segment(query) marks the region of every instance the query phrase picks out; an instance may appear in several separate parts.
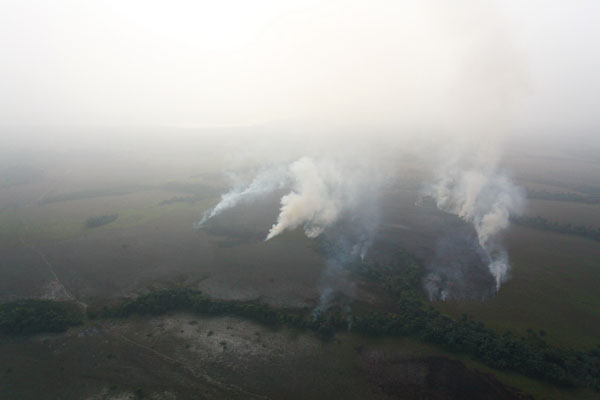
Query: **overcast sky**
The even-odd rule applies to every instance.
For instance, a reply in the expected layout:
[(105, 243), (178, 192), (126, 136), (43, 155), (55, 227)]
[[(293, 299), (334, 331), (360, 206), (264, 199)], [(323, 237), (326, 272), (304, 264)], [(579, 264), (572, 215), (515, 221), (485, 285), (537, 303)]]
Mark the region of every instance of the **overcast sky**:
[(0, 4), (0, 124), (83, 125), (169, 125), (182, 126), (249, 125), (282, 120), (317, 121), (408, 126), (445, 125), (505, 121), (510, 131), (598, 136), (600, 125), (600, 1), (411, 1), (181, 1), (59, 1), (3, 0)]

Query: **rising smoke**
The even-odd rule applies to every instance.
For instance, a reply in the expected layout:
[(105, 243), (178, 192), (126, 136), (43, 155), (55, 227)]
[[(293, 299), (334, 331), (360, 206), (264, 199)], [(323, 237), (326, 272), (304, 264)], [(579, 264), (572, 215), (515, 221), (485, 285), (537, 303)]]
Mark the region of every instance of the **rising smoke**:
[(335, 295), (342, 292), (351, 292), (353, 286), (346, 278), (345, 266), (351, 261), (359, 258), (363, 259), (374, 239), (378, 224), (378, 212), (377, 203), (380, 190), (380, 176), (375, 166), (353, 159), (303, 157), (284, 166), (271, 167), (262, 171), (248, 184), (244, 186), (237, 185), (222, 196), (221, 201), (215, 206), (204, 213), (203, 217), (195, 226), (199, 228), (210, 219), (242, 202), (263, 196), (283, 188), (290, 191), (280, 198), (281, 207), (277, 219), (266, 235), (265, 240), (270, 240), (288, 230), (302, 228), (307, 237), (314, 239), (324, 235), (326, 242), (332, 244), (327, 250), (326, 268), (319, 284), (320, 298), (314, 312), (316, 316), (327, 309)]
[(204, 213), (202, 219), (193, 225), (196, 228), (200, 228), (205, 222), (227, 210), (235, 207), (241, 203), (255, 200), (285, 186), (289, 178), (287, 168), (284, 166), (277, 165), (262, 169), (249, 184), (245, 184), (235, 175), (231, 176), (235, 183), (229, 191), (223, 194), (218, 204)]
[(285, 231), (302, 227), (307, 237), (316, 238), (328, 228), (334, 226), (343, 216), (351, 219), (355, 224), (360, 226), (361, 235), (354, 248), (357, 253), (364, 255), (375, 231), (369, 218), (363, 216), (373, 214), (374, 201), (378, 195), (379, 181), (371, 169), (360, 163), (328, 159), (315, 159), (308, 157), (303, 157), (285, 166), (278, 166), (264, 169), (247, 185), (238, 184), (222, 196), (219, 203), (205, 212), (202, 218), (195, 226), (199, 228), (210, 219), (242, 202), (257, 198), (289, 186), (290, 191), (280, 199), (281, 209), (276, 222), (267, 233), (265, 240), (270, 240)]
[[(237, 204), (283, 190), (278, 217), (265, 235), (265, 240), (272, 240), (287, 230), (302, 229), (308, 238), (325, 238), (351, 257), (364, 258), (378, 231), (378, 199), (382, 189), (389, 189), (390, 177), (399, 172), (388, 166), (395, 165), (397, 154), (427, 153), (435, 153), (444, 141), (470, 143), (505, 136), (514, 100), (521, 93), (524, 76), (518, 55), (504, 31), (501, 16), (486, 2), (463, 1), (456, 6), (434, 0), (429, 5), (394, 9), (393, 14), (375, 12), (377, 26), (406, 27), (407, 31), (389, 36), (384, 29), (371, 32), (377, 40), (369, 41), (354, 19), (372, 9), (359, 7), (347, 15), (337, 15), (346, 22), (335, 26), (356, 39), (357, 46), (350, 51), (335, 40), (319, 54), (330, 60), (334, 66), (324, 75), (320, 74), (320, 63), (302, 66), (292, 81), (317, 68), (320, 78), (302, 83), (300, 91), (288, 90), (284, 98), (297, 92), (303, 94), (301, 105), (293, 107), (300, 120), (309, 121), (329, 132), (319, 135), (328, 138), (316, 149), (298, 149), (289, 162), (263, 169), (250, 183), (235, 185), (215, 207), (206, 212), (197, 227)], [(510, 215), (520, 211), (523, 201), (522, 193), (498, 167), (501, 151), (499, 143), (491, 139), (493, 150), (489, 155), (463, 154), (431, 159), (426, 168), (442, 171), (429, 187), (428, 195), (434, 198), (438, 208), (461, 218), (474, 227), (478, 247), (497, 290), (506, 279), (509, 267), (508, 255), (501, 245), (499, 235), (508, 226)], [(277, 159), (289, 150), (290, 143), (315, 142), (316, 130), (307, 128), (300, 136), (302, 141), (291, 140), (289, 135), (277, 146), (275, 138), (282, 138), (281, 130), (265, 140), (273, 146), (261, 162)], [(322, 290), (322, 299), (330, 299), (332, 283), (327, 283)], [(301, 42), (303, 51), (313, 55), (313, 41)], [(331, 271), (340, 271), (345, 262), (328, 263)], [(322, 20), (329, 31), (331, 17)], [(311, 101), (305, 101), (304, 93), (311, 93)], [(346, 154), (347, 148), (353, 148), (351, 157)], [(407, 17), (406, 24), (398, 23)], [(334, 254), (328, 257), (343, 259)], [(328, 33), (319, 37), (330, 38)]]
[[(319, 283), (320, 300), (315, 310), (316, 315), (327, 309), (339, 293), (350, 299), (353, 286), (347, 278), (346, 267), (357, 260), (363, 260), (375, 238), (379, 227), (379, 198), (382, 190), (392, 189), (393, 180), (384, 178), (381, 163), (374, 162), (372, 157), (340, 156), (326, 156), (300, 157), (289, 163), (281, 163), (261, 169), (248, 183), (236, 182), (214, 207), (206, 211), (195, 227), (200, 228), (209, 220), (241, 203), (263, 198), (270, 194), (281, 192), (279, 215), (265, 235), (265, 240), (271, 240), (289, 230), (302, 229), (309, 239), (322, 238), (329, 244), (326, 254), (326, 268)], [(453, 232), (454, 237), (465, 237), (457, 241), (442, 237), (424, 283), (425, 290), (431, 299), (446, 299), (452, 297), (475, 297), (484, 298), (498, 291), (507, 277), (510, 268), (508, 254), (500, 240), (500, 233), (509, 226), (510, 216), (521, 213), (524, 202), (524, 192), (511, 181), (507, 173), (498, 167), (499, 148), (494, 145), (492, 155), (481, 151), (436, 158), (445, 160), (434, 182), (427, 187), (426, 194), (435, 200), (437, 208), (460, 218), (470, 225), (475, 234), (474, 238), (467, 232)], [(493, 289), (485, 289), (486, 284), (474, 285), (484, 288), (472, 296), (469, 282), (474, 279), (480, 283), (488, 281), (475, 266), (486, 265), (487, 276), (493, 281)]]
[[(524, 202), (524, 191), (517, 186), (493, 163), (486, 165), (474, 165), (463, 160), (444, 166), (438, 176), (437, 181), (426, 190), (428, 195), (434, 198), (439, 209), (455, 215), (472, 225), (476, 233), (478, 245), (483, 251), (483, 258), (486, 263), (490, 274), (494, 277), (496, 291), (500, 289), (501, 284), (506, 280), (509, 267), (508, 254), (499, 241), (498, 234), (509, 226), (510, 216), (522, 213)], [(445, 298), (448, 291), (439, 284), (440, 295), (435, 297)], [(435, 285), (436, 278), (430, 276), (428, 280), (430, 285)]]
[[(363, 260), (377, 233), (379, 225), (379, 198), (383, 189), (390, 189), (391, 179), (383, 178), (390, 166), (383, 166), (365, 153), (362, 158), (353, 155), (304, 156), (287, 163), (280, 163), (261, 169), (249, 182), (243, 183), (236, 178), (232, 187), (213, 208), (206, 211), (196, 226), (199, 230), (208, 220), (241, 203), (257, 200), (277, 192), (282, 192), (279, 214), (269, 230), (265, 234), (265, 240), (271, 240), (288, 230), (302, 229), (308, 238), (324, 237), (331, 245), (326, 256), (326, 269), (319, 285), (322, 300), (315, 310), (325, 310), (337, 293), (342, 293), (352, 286), (347, 283), (345, 267), (356, 260)], [(498, 290), (507, 277), (510, 265), (507, 253), (500, 240), (499, 234), (509, 226), (510, 216), (521, 213), (524, 202), (523, 192), (498, 165), (500, 147), (494, 145), (491, 155), (483, 151), (435, 158), (442, 165), (434, 182), (428, 186), (426, 194), (434, 199), (438, 209), (457, 216), (472, 226), (476, 235), (474, 244), (472, 239), (456, 242), (442, 238), (447, 243), (438, 246), (438, 255), (423, 284), (431, 299), (443, 299), (468, 295), (469, 290), (465, 282), (479, 274), (473, 267), (476, 258), (487, 267), (487, 273), (493, 277), (494, 289), (477, 295), (485, 297)], [(459, 235), (469, 235), (465, 231)]]

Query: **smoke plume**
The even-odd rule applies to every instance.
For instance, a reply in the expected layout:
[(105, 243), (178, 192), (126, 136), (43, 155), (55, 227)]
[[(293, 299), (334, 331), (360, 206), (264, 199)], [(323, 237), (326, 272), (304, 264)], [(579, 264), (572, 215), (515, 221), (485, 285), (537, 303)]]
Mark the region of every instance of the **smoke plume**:
[(200, 221), (194, 224), (195, 228), (200, 228), (205, 222), (227, 210), (233, 208), (243, 202), (252, 200), (271, 193), (276, 190), (284, 187), (288, 179), (287, 168), (280, 166), (276, 166), (264, 169), (248, 184), (238, 182), (227, 192), (221, 196), (220, 202), (212, 208), (206, 211)]
[(291, 164), (289, 170), (290, 179), (293, 183), (291, 191), (281, 198), (281, 207), (277, 222), (272, 226), (265, 240), (271, 239), (287, 230), (302, 226), (306, 235), (311, 238), (319, 236), (326, 228), (331, 226), (339, 220), (342, 215), (359, 215), (366, 196), (360, 191), (367, 190), (370, 195), (376, 195), (372, 185), (367, 186), (366, 177), (360, 166), (351, 167), (328, 159), (316, 161), (310, 158), (304, 157)]
[(196, 227), (203, 225), (206, 221), (239, 204), (287, 187), (292, 189), (280, 199), (281, 206), (279, 216), (269, 231), (265, 240), (270, 240), (285, 231), (302, 227), (307, 237), (314, 238), (323, 233), (325, 229), (334, 225), (344, 216), (352, 220), (355, 225), (360, 225), (361, 234), (356, 246), (356, 251), (363, 252), (374, 230), (370, 219), (373, 214), (373, 200), (377, 198), (379, 185), (376, 176), (372, 175), (372, 170), (363, 164), (326, 159), (315, 159), (308, 157), (303, 157), (287, 165), (265, 168), (247, 185), (238, 184), (222, 196), (218, 204), (206, 211)]
[(440, 174), (437, 181), (430, 189), (429, 194), (434, 198), (439, 209), (456, 215), (473, 226), (477, 234), (477, 239), (480, 246), (484, 251), (489, 271), (494, 278), (497, 291), (506, 278), (509, 268), (508, 255), (497, 239), (498, 234), (509, 226), (509, 219), (511, 215), (518, 214), (522, 211), (524, 200), (523, 190), (511, 182), (509, 178), (494, 165), (482, 166), (466, 166), (462, 163), (446, 166)]
[(284, 166), (280, 166), (263, 169), (248, 185), (236, 185), (222, 196), (218, 204), (204, 213), (203, 218), (195, 225), (198, 229), (208, 220), (244, 201), (248, 201), (284, 188), (290, 191), (280, 198), (281, 207), (276, 221), (267, 233), (265, 240), (270, 240), (288, 230), (302, 228), (307, 237), (314, 238), (321, 236), (325, 238), (321, 244), (325, 247), (326, 267), (319, 284), (320, 298), (314, 312), (316, 316), (327, 310), (336, 294), (352, 291), (352, 286), (346, 277), (345, 266), (357, 257), (364, 258), (375, 236), (379, 222), (377, 205), (381, 180), (377, 169), (373, 164), (353, 157), (343, 158), (322, 158), (302, 157)]

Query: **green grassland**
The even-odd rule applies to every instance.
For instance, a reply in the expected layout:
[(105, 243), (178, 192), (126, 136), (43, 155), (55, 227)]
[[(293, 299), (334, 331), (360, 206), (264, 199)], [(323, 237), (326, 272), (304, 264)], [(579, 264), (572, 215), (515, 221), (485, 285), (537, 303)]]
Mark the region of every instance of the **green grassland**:
[(18, 245), (20, 238), (27, 242), (36, 241), (53, 241), (69, 239), (84, 234), (89, 230), (85, 225), (87, 219), (96, 215), (111, 214), (118, 214), (118, 218), (105, 225), (93, 228), (94, 230), (115, 229), (122, 229), (151, 222), (167, 215), (171, 212), (183, 209), (196, 211), (199, 219), (202, 212), (217, 199), (208, 197), (192, 202), (173, 202), (166, 204), (160, 204), (161, 200), (174, 197), (174, 192), (150, 192), (146, 191), (132, 194), (113, 196), (107, 196), (100, 199), (90, 198), (59, 201), (46, 204), (36, 204), (6, 212), (0, 213), (0, 235), (3, 244), (13, 243)]
[(465, 312), (490, 326), (503, 330), (509, 329), (522, 334), (530, 328), (535, 331), (546, 330), (548, 341), (567, 346), (579, 347), (594, 346), (600, 341), (600, 248), (597, 242), (577, 237), (525, 228), (513, 227), (506, 239), (513, 267), (509, 281), (505, 283), (498, 294), (484, 301), (452, 301), (435, 303), (436, 308), (451, 315), (457, 316)]

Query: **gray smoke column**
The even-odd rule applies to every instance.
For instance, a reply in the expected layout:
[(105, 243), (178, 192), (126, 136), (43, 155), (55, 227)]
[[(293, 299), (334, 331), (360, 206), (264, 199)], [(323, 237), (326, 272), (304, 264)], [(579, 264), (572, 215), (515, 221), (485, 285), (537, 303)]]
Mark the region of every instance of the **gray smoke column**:
[(509, 265), (507, 253), (496, 240), (498, 233), (508, 227), (510, 216), (521, 213), (524, 205), (524, 191), (516, 185), (494, 165), (479, 167), (475, 165), (466, 166), (462, 163), (456, 163), (444, 167), (436, 182), (430, 189), (428, 194), (434, 198), (439, 209), (456, 215), (474, 226), (479, 244), (486, 254), (488, 263), (488, 269), (496, 281), (496, 291), (506, 279)]

